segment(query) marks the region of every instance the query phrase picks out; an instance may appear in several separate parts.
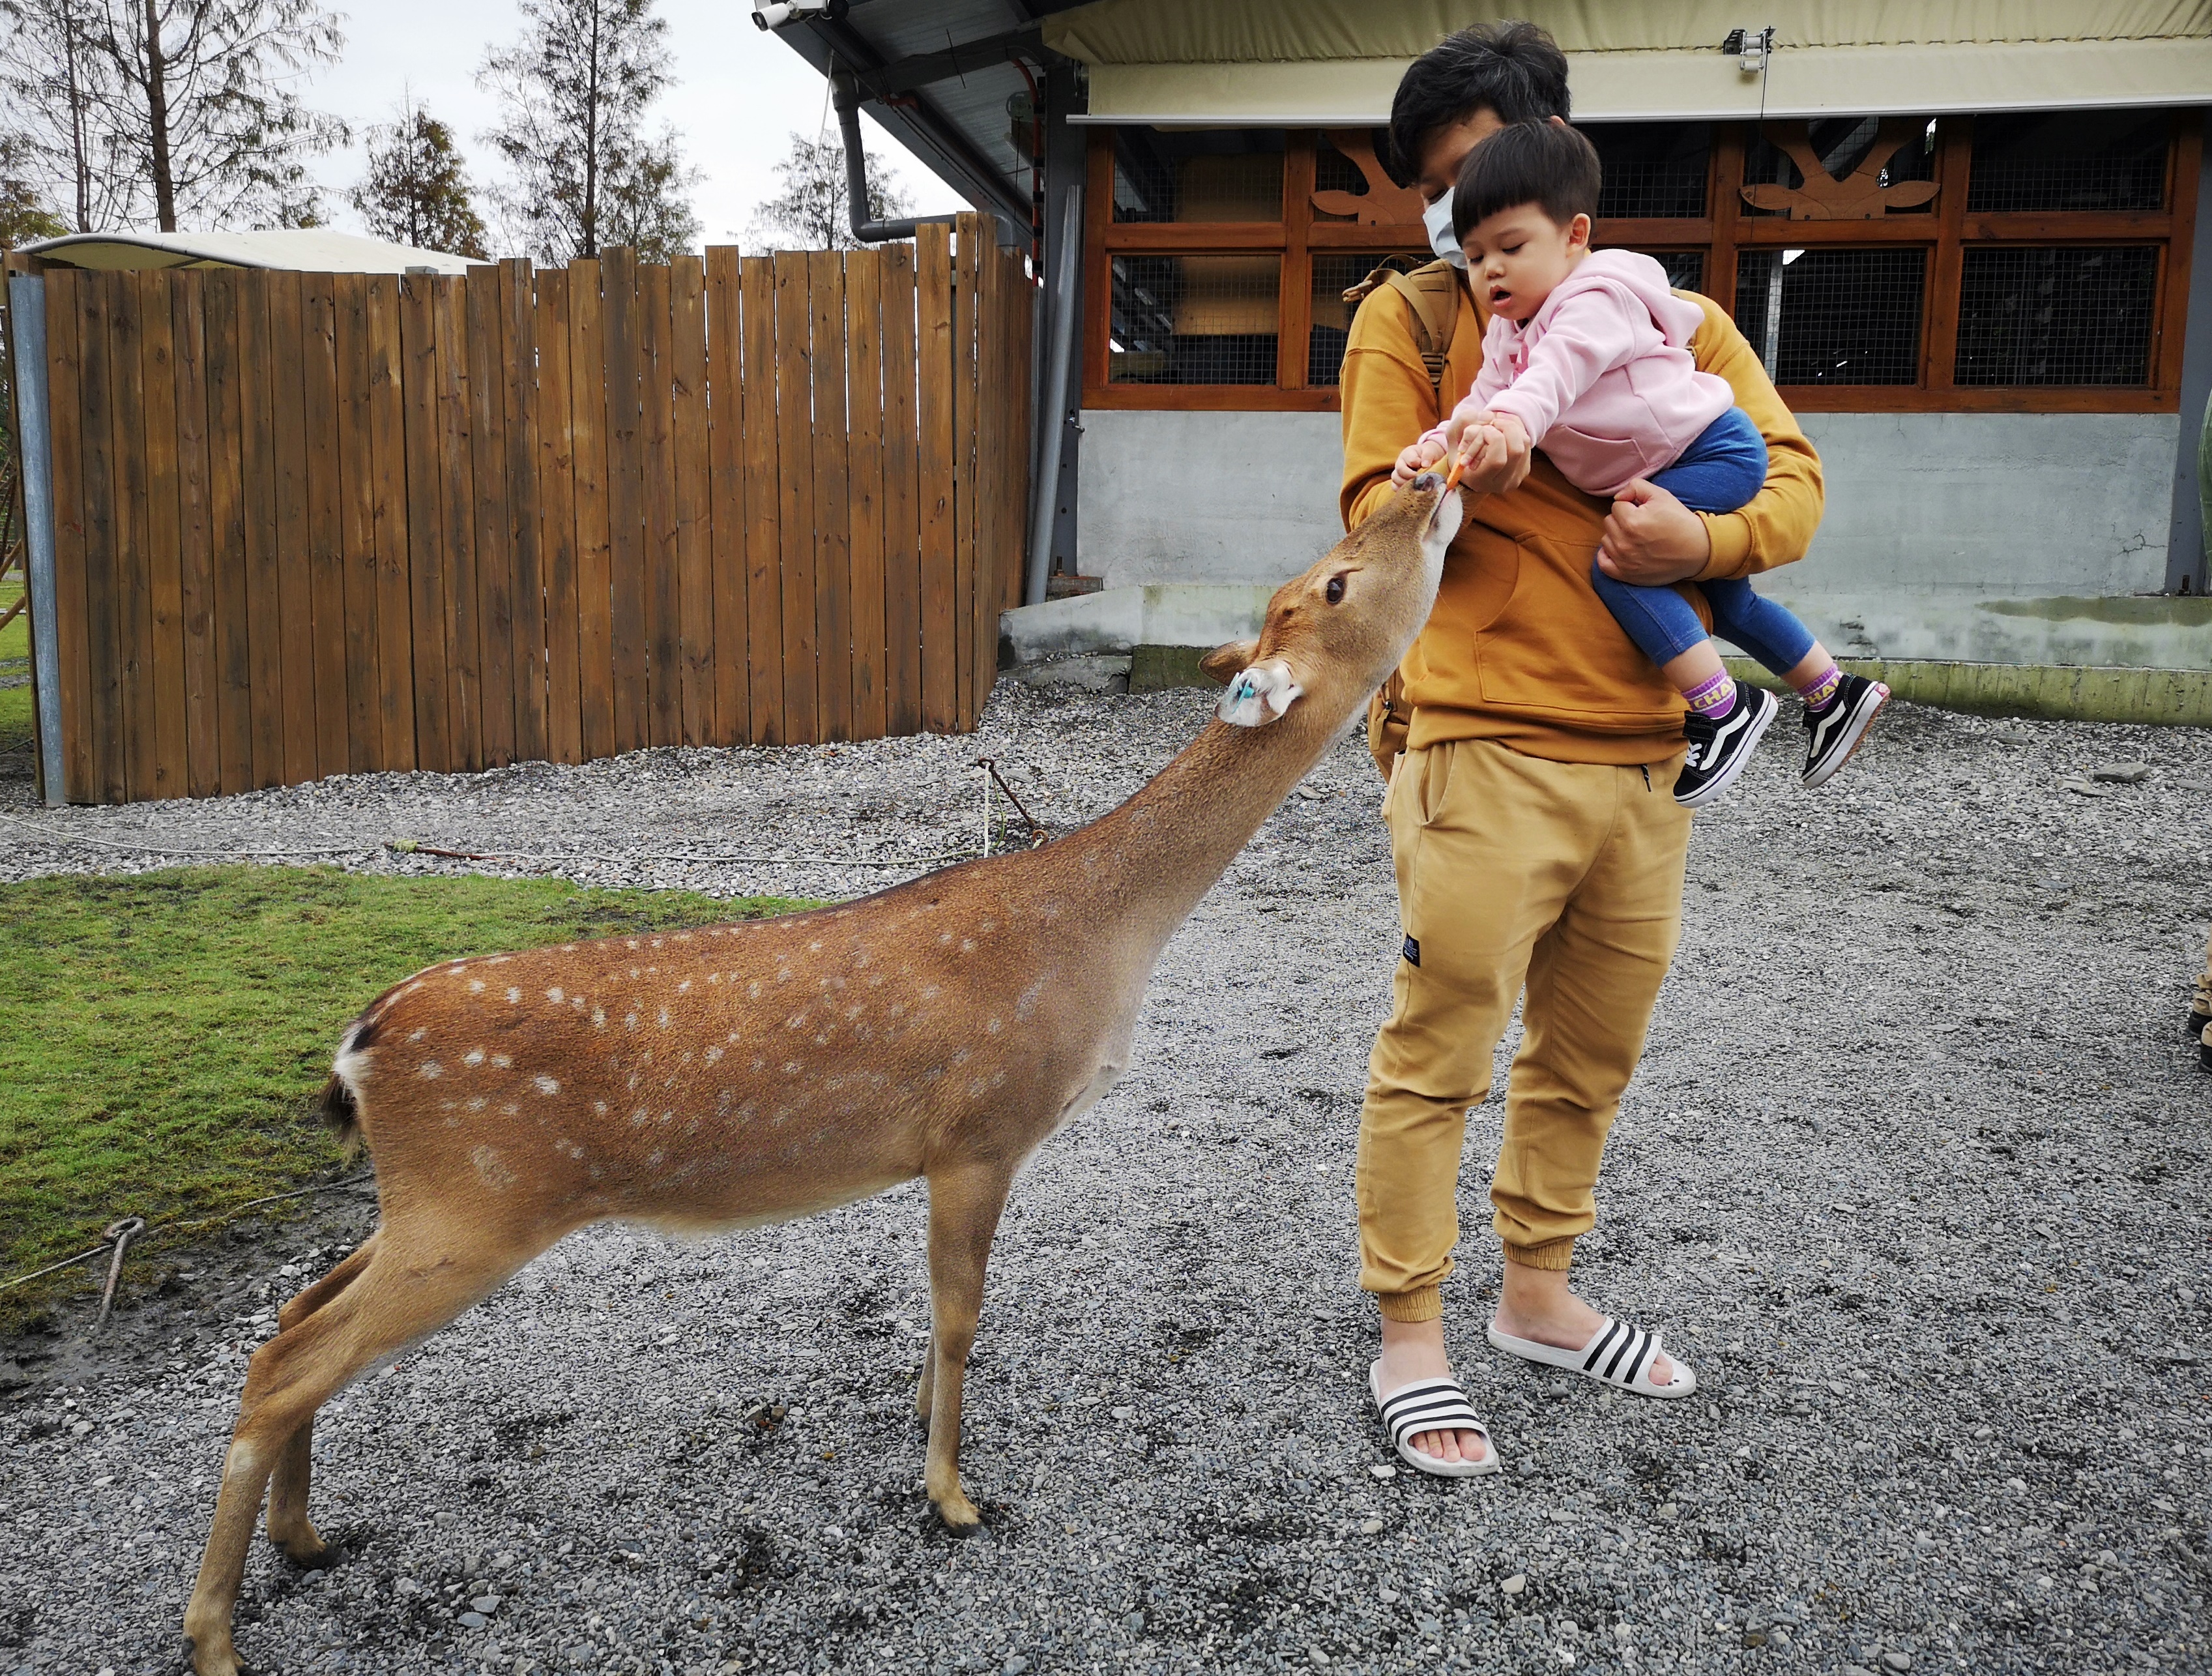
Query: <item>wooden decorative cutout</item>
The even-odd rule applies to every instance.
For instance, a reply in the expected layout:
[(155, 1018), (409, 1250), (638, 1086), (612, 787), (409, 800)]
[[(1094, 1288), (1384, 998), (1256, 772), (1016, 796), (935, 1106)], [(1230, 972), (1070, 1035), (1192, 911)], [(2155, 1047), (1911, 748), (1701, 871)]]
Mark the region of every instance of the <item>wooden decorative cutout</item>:
[(1420, 223), (1425, 208), (1419, 192), (1394, 185), (1376, 158), (1369, 133), (1363, 130), (1328, 131), (1328, 141), (1361, 171), (1368, 189), (1364, 194), (1340, 190), (1313, 191), (1310, 194), (1312, 207), (1326, 214), (1354, 216), (1364, 226), (1403, 226)]
[(1790, 220), (1881, 219), (1890, 208), (1909, 209), (1925, 204), (1936, 196), (1937, 183), (1927, 180), (1897, 181), (1885, 186), (1879, 180), (1882, 168), (1905, 145), (1919, 140), (1925, 131), (1925, 119), (1906, 116), (1882, 119), (1874, 143), (1855, 169), (1841, 180), (1829, 175), (1809, 139), (1808, 122), (1771, 124), (1765, 131), (1770, 142), (1796, 162), (1803, 178), (1802, 186), (1795, 189), (1776, 183), (1747, 184), (1741, 189), (1745, 201), (1761, 210), (1787, 211)]

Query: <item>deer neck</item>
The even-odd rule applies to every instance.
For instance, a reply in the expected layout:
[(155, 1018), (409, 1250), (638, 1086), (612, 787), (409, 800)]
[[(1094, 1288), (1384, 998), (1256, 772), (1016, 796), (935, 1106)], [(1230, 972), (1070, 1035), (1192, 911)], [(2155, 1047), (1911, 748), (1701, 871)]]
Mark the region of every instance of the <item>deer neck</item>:
[(1214, 721), (1151, 782), (1115, 810), (1042, 853), (1062, 862), (1061, 877), (1071, 881), (1063, 907), (1091, 928), (1121, 930), (1148, 972), (1164, 945), (1275, 808), (1310, 769), (1340, 729), (1345, 716), (1324, 713), (1309, 699), (1277, 722), (1252, 729)]

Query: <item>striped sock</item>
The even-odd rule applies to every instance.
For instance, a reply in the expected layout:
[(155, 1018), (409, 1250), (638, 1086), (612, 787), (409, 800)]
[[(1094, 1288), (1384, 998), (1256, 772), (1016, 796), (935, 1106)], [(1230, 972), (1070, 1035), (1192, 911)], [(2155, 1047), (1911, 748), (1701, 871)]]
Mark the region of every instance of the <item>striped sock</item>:
[(1683, 696), (1692, 710), (1697, 713), (1714, 716), (1725, 715), (1733, 710), (1735, 699), (1735, 683), (1723, 669), (1685, 692)]
[(1840, 685), (1842, 673), (1831, 661), (1824, 670), (1796, 690), (1808, 708), (1817, 710), (1824, 707), (1835, 694)]

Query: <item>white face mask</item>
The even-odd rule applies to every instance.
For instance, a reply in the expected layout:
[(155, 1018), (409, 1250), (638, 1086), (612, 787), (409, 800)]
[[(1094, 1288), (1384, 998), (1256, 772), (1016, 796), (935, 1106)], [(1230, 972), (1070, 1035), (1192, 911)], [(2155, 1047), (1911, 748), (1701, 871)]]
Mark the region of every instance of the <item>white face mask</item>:
[(1451, 193), (1448, 192), (1425, 209), (1423, 219), (1431, 246), (1437, 255), (1453, 266), (1465, 271), (1469, 265), (1454, 231)]

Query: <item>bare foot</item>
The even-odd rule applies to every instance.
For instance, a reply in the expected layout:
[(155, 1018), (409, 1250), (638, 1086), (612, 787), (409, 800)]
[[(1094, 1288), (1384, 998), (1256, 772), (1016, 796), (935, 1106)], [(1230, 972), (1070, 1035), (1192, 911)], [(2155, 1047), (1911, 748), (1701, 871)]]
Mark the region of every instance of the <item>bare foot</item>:
[[(1586, 1346), (1606, 1318), (1570, 1290), (1567, 1271), (1537, 1270), (1507, 1261), (1496, 1319), (1497, 1326), (1506, 1334), (1562, 1349), (1575, 1350)], [(1652, 1384), (1663, 1387), (1674, 1382), (1674, 1364), (1663, 1354), (1652, 1361), (1648, 1374)]]
[[(1445, 1351), (1441, 1319), (1403, 1324), (1385, 1319), (1382, 1321), (1381, 1391), (1385, 1399), (1407, 1387), (1424, 1380), (1450, 1377), (1451, 1368)], [(1480, 1434), (1460, 1429), (1417, 1433), (1408, 1441), (1416, 1450), (1446, 1461), (1480, 1462), (1489, 1454), (1488, 1444)]]

